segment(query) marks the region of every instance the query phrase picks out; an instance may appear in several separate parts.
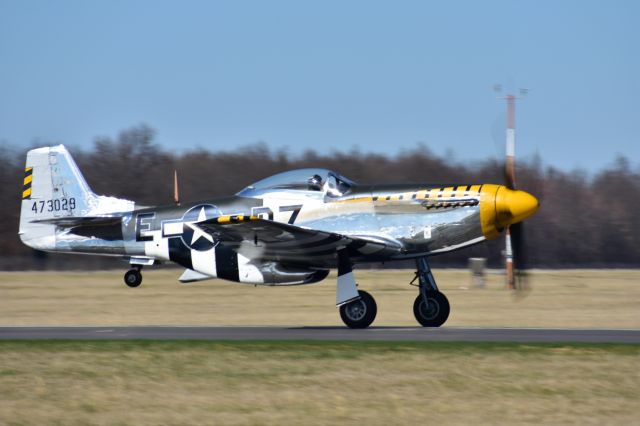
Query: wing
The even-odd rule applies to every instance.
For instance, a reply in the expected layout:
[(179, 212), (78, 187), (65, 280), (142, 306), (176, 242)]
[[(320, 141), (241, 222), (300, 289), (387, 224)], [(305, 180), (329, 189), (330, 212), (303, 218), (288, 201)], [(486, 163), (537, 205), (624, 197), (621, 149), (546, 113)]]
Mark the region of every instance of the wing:
[(400, 248), (399, 244), (389, 241), (359, 236), (344, 235), (262, 219), (252, 216), (224, 216), (195, 224), (222, 243), (235, 249), (240, 253), (250, 258), (260, 258), (270, 260), (323, 264), (334, 261), (337, 250), (346, 248), (352, 258), (359, 258), (364, 257), (375, 258), (399, 252)]

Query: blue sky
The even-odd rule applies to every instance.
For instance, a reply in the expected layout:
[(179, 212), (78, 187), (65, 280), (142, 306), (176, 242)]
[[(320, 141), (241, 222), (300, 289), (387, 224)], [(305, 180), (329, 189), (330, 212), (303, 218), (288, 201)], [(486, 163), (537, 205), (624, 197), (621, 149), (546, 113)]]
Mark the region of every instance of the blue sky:
[(260, 141), (298, 154), (306, 149), (327, 150), (351, 148), (393, 154), (423, 142), (436, 154), (452, 153), (459, 162), (503, 156), (504, 104), (497, 100), (491, 86), (499, 82), (513, 90), (527, 86), (531, 93), (518, 104), (517, 154), (526, 158), (538, 153), (545, 164), (596, 171), (612, 163), (618, 153), (628, 156), (634, 166), (640, 166), (640, 2), (628, 1), (396, 1), (225, 1), (0, 1), (0, 140), (19, 146), (62, 142), (74, 146), (90, 146), (97, 135), (115, 137), (120, 130), (144, 122), (158, 130), (158, 142), (168, 150), (230, 149)]

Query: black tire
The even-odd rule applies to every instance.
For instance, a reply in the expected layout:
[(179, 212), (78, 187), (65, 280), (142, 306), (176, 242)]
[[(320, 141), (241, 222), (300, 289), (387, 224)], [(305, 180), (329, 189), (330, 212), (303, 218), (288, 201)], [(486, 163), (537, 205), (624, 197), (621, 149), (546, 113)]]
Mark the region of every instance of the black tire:
[(133, 288), (138, 287), (142, 282), (142, 275), (140, 271), (136, 269), (132, 269), (128, 271), (127, 271), (124, 276), (124, 281), (127, 286)]
[(342, 321), (350, 328), (358, 329), (367, 328), (375, 319), (377, 312), (377, 305), (373, 297), (367, 292), (359, 290), (360, 299), (348, 303), (344, 305), (340, 306), (339, 310)]
[(427, 293), (428, 306), (426, 306), (421, 294), (419, 294), (415, 300), (413, 308), (415, 318), (423, 327), (439, 327), (445, 323), (450, 313), (450, 306), (446, 296), (442, 293), (433, 291)]

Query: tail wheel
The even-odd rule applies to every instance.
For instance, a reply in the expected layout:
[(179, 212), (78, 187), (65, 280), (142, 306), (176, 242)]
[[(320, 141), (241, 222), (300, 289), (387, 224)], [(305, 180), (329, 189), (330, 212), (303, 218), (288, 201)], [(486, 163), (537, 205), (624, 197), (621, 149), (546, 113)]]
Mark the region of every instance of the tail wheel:
[(351, 328), (358, 328), (360, 329), (368, 327), (375, 319), (377, 312), (377, 305), (373, 297), (367, 292), (359, 290), (360, 299), (348, 303), (343, 305), (339, 308), (341, 318), (346, 325)]
[(142, 280), (142, 276), (141, 272), (137, 269), (132, 269), (128, 271), (127, 271), (124, 276), (124, 281), (126, 285), (132, 288), (138, 287), (141, 284)]
[(413, 308), (415, 318), (423, 327), (438, 327), (445, 323), (448, 318), (450, 311), (450, 306), (448, 301), (444, 294), (436, 291), (427, 292), (427, 303), (420, 293), (415, 300)]

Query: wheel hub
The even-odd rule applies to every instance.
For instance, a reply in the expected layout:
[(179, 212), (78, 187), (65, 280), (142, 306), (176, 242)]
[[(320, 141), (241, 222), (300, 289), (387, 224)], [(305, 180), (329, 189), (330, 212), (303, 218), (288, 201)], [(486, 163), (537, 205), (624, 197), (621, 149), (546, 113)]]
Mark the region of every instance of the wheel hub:
[(425, 305), (424, 299), (420, 306), (419, 311), (422, 316), (426, 319), (431, 320), (437, 317), (439, 313), (440, 309), (439, 304), (435, 300), (431, 298), (427, 298), (427, 302)]
[(349, 319), (354, 321), (358, 321), (362, 319), (366, 314), (367, 309), (365, 303), (360, 300), (352, 302), (346, 306), (345, 312)]

